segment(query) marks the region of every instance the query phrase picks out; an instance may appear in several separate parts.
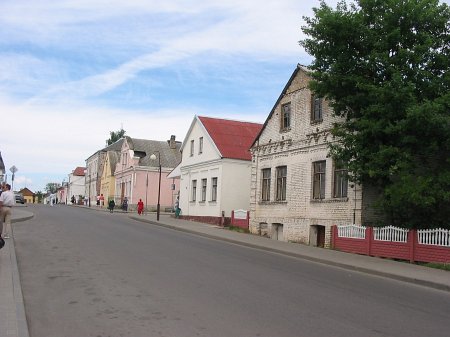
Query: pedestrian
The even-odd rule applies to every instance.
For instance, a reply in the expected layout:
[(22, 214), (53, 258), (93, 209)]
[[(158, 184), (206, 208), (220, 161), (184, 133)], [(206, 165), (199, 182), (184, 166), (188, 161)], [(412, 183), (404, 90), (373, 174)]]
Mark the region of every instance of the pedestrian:
[(75, 196), (73, 195), (71, 199), (71, 203), (74, 204), (75, 204)]
[(100, 196), (101, 207), (102, 206), (103, 208), (104, 204), (104, 197), (102, 193)]
[(137, 210), (139, 215), (142, 215), (143, 214), (144, 204), (142, 200), (140, 198), (139, 201), (137, 205)]
[(0, 233), (4, 239), (8, 239), (12, 236), (11, 221), (12, 207), (15, 203), (15, 198), (14, 194), (11, 190), (11, 186), (8, 184), (6, 184), (0, 196), (0, 211), (1, 217), (0, 221), (1, 225), (1, 229)]
[(122, 207), (123, 211), (127, 212), (128, 206), (128, 201), (127, 197), (124, 197), (123, 204), (122, 202)]
[(108, 207), (111, 213), (113, 213), (113, 212), (115, 205), (114, 199), (110, 199), (108, 205)]
[(96, 205), (99, 206), (100, 206), (100, 195), (97, 195), (96, 201)]

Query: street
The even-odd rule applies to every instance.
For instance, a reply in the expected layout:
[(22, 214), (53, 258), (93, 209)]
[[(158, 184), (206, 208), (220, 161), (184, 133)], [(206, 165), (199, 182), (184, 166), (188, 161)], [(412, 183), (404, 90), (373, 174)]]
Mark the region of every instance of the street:
[(29, 210), (35, 213), (34, 219), (14, 224), (14, 234), (26, 313), (31, 337), (58, 336), (73, 337), (86, 336), (165, 336), (169, 337), (200, 336), (309, 336), (408, 336), (447, 336), (450, 328), (450, 293), (323, 265), (172, 230), (130, 220), (126, 214), (114, 214), (67, 206), (29, 205)]

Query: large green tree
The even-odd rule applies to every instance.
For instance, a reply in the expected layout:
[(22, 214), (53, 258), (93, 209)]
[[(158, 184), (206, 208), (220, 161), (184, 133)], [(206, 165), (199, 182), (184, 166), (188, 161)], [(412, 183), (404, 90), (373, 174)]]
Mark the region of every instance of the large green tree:
[(120, 130), (116, 131), (110, 131), (110, 138), (106, 140), (107, 145), (110, 145), (121, 139), (121, 138), (125, 136), (126, 131), (122, 128)]
[(311, 87), (317, 94), (330, 100), (335, 114), (342, 117), (342, 123), (336, 124), (333, 130), (334, 135), (339, 142), (330, 148), (331, 156), (347, 161), (351, 179), (364, 185), (378, 187), (381, 197), (376, 205), (381, 208), (392, 224), (409, 228), (450, 227), (450, 23), (450, 8), (436, 0), (360, 0), (349, 4), (342, 0), (334, 9), (322, 1), (319, 7), (314, 9), (314, 16), (305, 18), (306, 24), (301, 28), (306, 36), (300, 43), (314, 59), (311, 66), (313, 79)]

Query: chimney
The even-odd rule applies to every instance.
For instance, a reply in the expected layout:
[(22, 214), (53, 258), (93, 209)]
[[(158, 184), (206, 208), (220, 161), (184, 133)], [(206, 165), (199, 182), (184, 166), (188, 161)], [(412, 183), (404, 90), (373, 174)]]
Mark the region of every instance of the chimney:
[(176, 149), (175, 135), (171, 135), (169, 142), (169, 145), (170, 149)]

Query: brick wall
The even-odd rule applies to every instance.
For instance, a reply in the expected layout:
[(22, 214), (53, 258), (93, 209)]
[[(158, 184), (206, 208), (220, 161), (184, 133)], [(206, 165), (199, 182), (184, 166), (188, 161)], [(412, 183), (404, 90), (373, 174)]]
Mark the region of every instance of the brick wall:
[[(259, 138), (252, 149), (251, 193), (250, 198), (250, 224), (249, 228), (252, 233), (271, 237), (274, 232), (273, 227), (283, 227), (283, 240), (293, 242), (309, 244), (314, 231), (311, 231), (311, 226), (325, 226), (325, 246), (329, 246), (331, 242), (331, 225), (353, 222), (353, 214), (356, 210), (356, 223), (361, 223), (361, 189), (356, 187), (356, 204), (354, 198), (354, 190), (349, 187), (347, 198), (333, 198), (333, 181), (334, 163), (328, 156), (328, 144), (333, 141), (330, 131), (337, 118), (332, 116), (332, 111), (327, 102), (323, 102), (323, 120), (319, 122), (311, 122), (311, 91), (307, 88), (310, 78), (305, 69), (296, 69), (286, 89), (281, 95), (267, 120), (264, 128)], [(321, 200), (313, 200), (312, 193), (313, 162), (326, 160), (326, 179), (325, 198)], [(285, 201), (275, 201), (276, 185), (276, 170), (277, 166), (287, 166), (287, 188)], [(261, 201), (261, 170), (265, 168), (271, 168), (271, 196), (270, 201)], [(291, 127), (286, 130), (281, 130), (281, 105), (291, 102)]]

